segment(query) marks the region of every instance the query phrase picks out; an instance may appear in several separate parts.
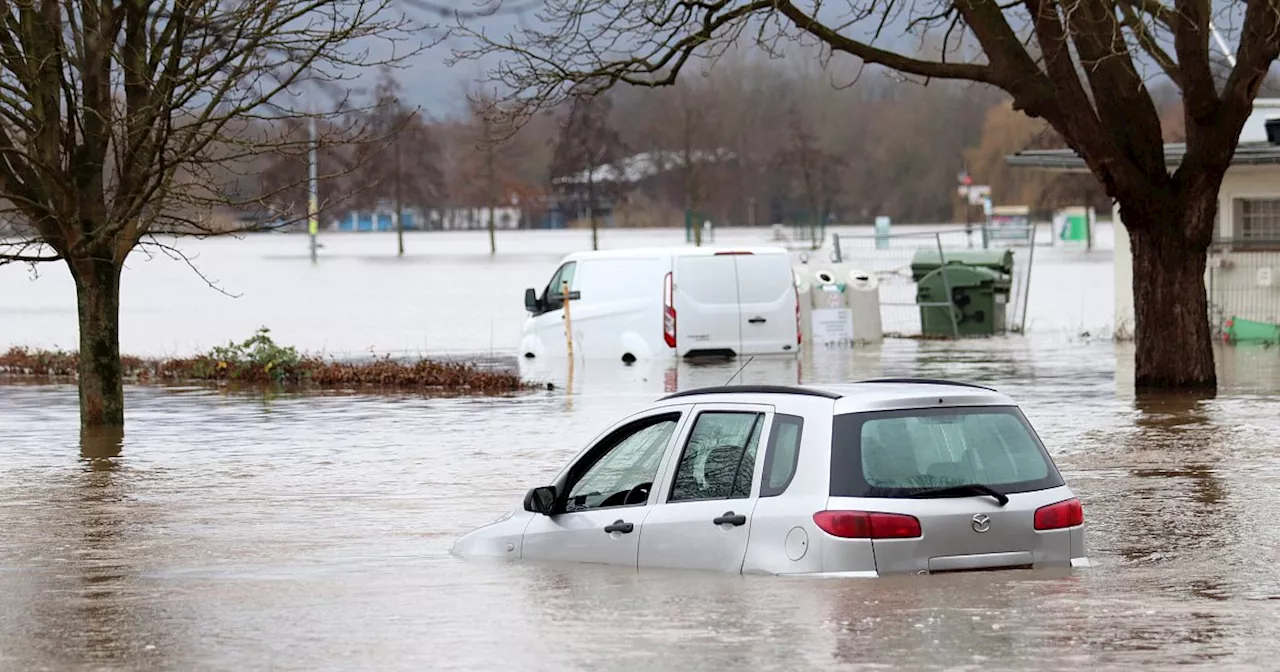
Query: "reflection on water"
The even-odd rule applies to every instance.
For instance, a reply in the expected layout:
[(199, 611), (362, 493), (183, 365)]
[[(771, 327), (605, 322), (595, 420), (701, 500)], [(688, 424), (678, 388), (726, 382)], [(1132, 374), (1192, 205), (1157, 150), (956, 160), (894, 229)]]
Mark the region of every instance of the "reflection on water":
[[(1280, 577), (1273, 551), (1279, 546), (1280, 404), (1275, 399), (1275, 357), (1238, 351), (1221, 351), (1223, 390), (1216, 398), (1136, 397), (1117, 387), (1132, 356), (1121, 346), (998, 340), (958, 343), (891, 342), (862, 350), (817, 349), (801, 358), (705, 365), (595, 364), (576, 366), (571, 387), (555, 365), (524, 363), (525, 373), (558, 386), (513, 399), (430, 399), (411, 396), (280, 396), (270, 400), (189, 389), (130, 388), (127, 436), (80, 434), (74, 389), (61, 386), (0, 387), (0, 669), (259, 669), (806, 669), (811, 668), (1000, 669), (1165, 667), (1190, 662), (1267, 667), (1276, 654)], [(942, 376), (984, 381), (1019, 399), (1085, 505), (1094, 569), (820, 581), (570, 566), (468, 562), (447, 555), (453, 538), (518, 503), (527, 486), (547, 481), (583, 444), (616, 419), (675, 389), (722, 384), (735, 374), (740, 383), (830, 382), (888, 375)]]

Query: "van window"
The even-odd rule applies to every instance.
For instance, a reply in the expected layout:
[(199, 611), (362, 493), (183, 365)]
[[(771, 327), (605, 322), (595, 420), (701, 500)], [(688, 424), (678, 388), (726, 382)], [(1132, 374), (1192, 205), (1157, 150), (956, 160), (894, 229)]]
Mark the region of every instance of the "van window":
[(738, 293), (735, 278), (736, 271), (733, 254), (718, 256), (697, 256), (677, 257), (675, 278), (676, 290), (697, 303), (712, 305), (736, 305), (738, 301)]
[(831, 495), (849, 497), (910, 497), (922, 490), (974, 484), (985, 485), (1006, 494), (1039, 490), (1063, 485), (1062, 479), (1029, 424), (1016, 407), (973, 407), (846, 414), (834, 416), (831, 471)]
[(736, 255), (739, 298), (742, 304), (772, 304), (784, 299), (791, 299), (794, 282), (794, 274), (788, 257), (780, 254), (772, 254), (756, 255)]
[(544, 292), (544, 296), (547, 311), (559, 309), (562, 304), (563, 283), (568, 281), (571, 291), (574, 287), (574, 279), (576, 268), (576, 262), (571, 261), (564, 264), (554, 273)]

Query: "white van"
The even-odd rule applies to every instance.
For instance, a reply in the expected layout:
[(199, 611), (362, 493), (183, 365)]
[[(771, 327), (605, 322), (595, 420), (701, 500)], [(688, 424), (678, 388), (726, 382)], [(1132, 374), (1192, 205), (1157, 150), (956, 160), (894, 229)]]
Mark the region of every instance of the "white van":
[(574, 253), (565, 257), (544, 288), (526, 290), (525, 305), (530, 314), (523, 328), (520, 352), (526, 359), (567, 357), (562, 282), (568, 281), (574, 358), (619, 359), (628, 363), (644, 358), (675, 355), (679, 357), (726, 357), (797, 353), (800, 349), (799, 302), (789, 253), (781, 247), (703, 248), (656, 248)]

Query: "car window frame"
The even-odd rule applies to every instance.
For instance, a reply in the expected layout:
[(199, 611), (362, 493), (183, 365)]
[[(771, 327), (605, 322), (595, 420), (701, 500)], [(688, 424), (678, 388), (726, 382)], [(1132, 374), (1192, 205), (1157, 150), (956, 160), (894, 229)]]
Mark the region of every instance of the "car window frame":
[[(794, 480), (798, 469), (800, 454), (803, 448), (805, 418), (800, 415), (781, 413), (775, 413), (770, 423), (770, 434), (763, 460), (760, 477), (759, 498), (774, 497), (784, 494)], [(784, 483), (777, 488), (770, 488), (768, 481), (768, 475), (774, 464), (776, 453), (777, 442), (780, 435), (777, 430), (780, 422), (789, 422), (795, 420), (797, 425), (796, 446), (791, 461), (789, 474)]]
[[(620, 421), (599, 434), (562, 470), (553, 483), (556, 489), (556, 501), (551, 515), (555, 516), (651, 505), (665, 475), (674, 445), (679, 445), (676, 441), (684, 432), (690, 413), (689, 405), (665, 407), (630, 416)], [(649, 495), (645, 502), (570, 512), (565, 510), (570, 492), (577, 483), (600, 459), (626, 438), (647, 427), (662, 421), (666, 416), (676, 416), (676, 426), (663, 450)]]
[[(942, 407), (870, 411), (836, 414), (832, 416), (832, 426), (828, 493), (832, 497), (873, 498), (907, 498), (911, 488), (878, 488), (872, 495), (872, 486), (867, 482), (862, 469), (862, 428), (868, 421), (892, 418), (950, 414), (973, 414), (992, 413), (1011, 414), (1023, 425), (1046, 464), (1047, 474), (1043, 479), (988, 485), (1005, 496), (1045, 490), (1064, 486), (1065, 482), (1055, 462), (1032, 425), (1017, 405), (996, 405), (943, 406)], [(837, 446), (836, 442), (847, 436), (852, 442), (846, 447)], [(842, 421), (850, 423), (848, 427), (841, 428)]]
[[(685, 416), (684, 423), (677, 440), (670, 448), (658, 505), (675, 505), (703, 502), (753, 500), (758, 497), (762, 465), (761, 452), (769, 440), (775, 408), (771, 405), (754, 403), (707, 403), (693, 405)], [(743, 413), (760, 414), (764, 416), (753, 472), (751, 488), (747, 497), (734, 499), (702, 499), (670, 500), (674, 490), (675, 476), (697, 421), (702, 413)]]

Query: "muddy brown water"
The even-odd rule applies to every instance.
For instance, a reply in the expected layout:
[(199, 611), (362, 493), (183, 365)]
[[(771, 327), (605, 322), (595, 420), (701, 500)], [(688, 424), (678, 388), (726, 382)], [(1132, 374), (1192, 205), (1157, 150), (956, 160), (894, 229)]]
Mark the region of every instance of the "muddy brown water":
[(1133, 399), (1130, 346), (1034, 336), (954, 344), (895, 340), (875, 349), (811, 349), (799, 360), (754, 360), (736, 379), (747, 383), (829, 382), (884, 375), (943, 376), (985, 381), (1020, 400), (1084, 505), (1094, 569), (1067, 571), (1028, 571), (859, 580), (808, 580), (467, 561), (446, 552), (455, 537), (517, 505), (526, 488), (542, 483), (603, 427), (670, 390), (723, 383), (738, 365), (594, 365), (576, 368), (572, 382), (555, 366), (525, 368), (526, 376), (558, 383), (558, 389), (507, 399), (448, 399), (337, 394), (263, 397), (195, 388), (132, 387), (128, 391), (128, 432), (122, 443), (80, 440), (73, 387), (0, 385), (0, 670), (438, 669), (442, 670), (1161, 669), (1190, 664), (1225, 669), (1273, 669), (1280, 644), (1280, 351), (1226, 347), (1218, 351), (1222, 391), (1215, 399)]
[(495, 400), (330, 395), (268, 399), (196, 389), (130, 388), (129, 430), (122, 446), (78, 445), (74, 389), (61, 386), (4, 386), (0, 397), (0, 669), (780, 669), (1115, 669), (1183, 664), (1269, 668), (1280, 633), (1279, 499), (1280, 474), (1277, 352), (1223, 350), (1224, 391), (1214, 400), (1135, 400), (1123, 392), (1128, 349), (1107, 343), (1040, 347), (1013, 341), (963, 344), (896, 342), (871, 350), (814, 352), (798, 362), (753, 362), (739, 377), (746, 382), (828, 381), (875, 375), (950, 375), (989, 382), (1020, 399), (1084, 504), (1094, 569), (821, 581), (466, 561), (447, 554), (452, 538), (516, 505), (525, 488), (546, 480), (603, 426), (670, 389), (724, 382), (736, 366), (575, 371), (574, 388)]

